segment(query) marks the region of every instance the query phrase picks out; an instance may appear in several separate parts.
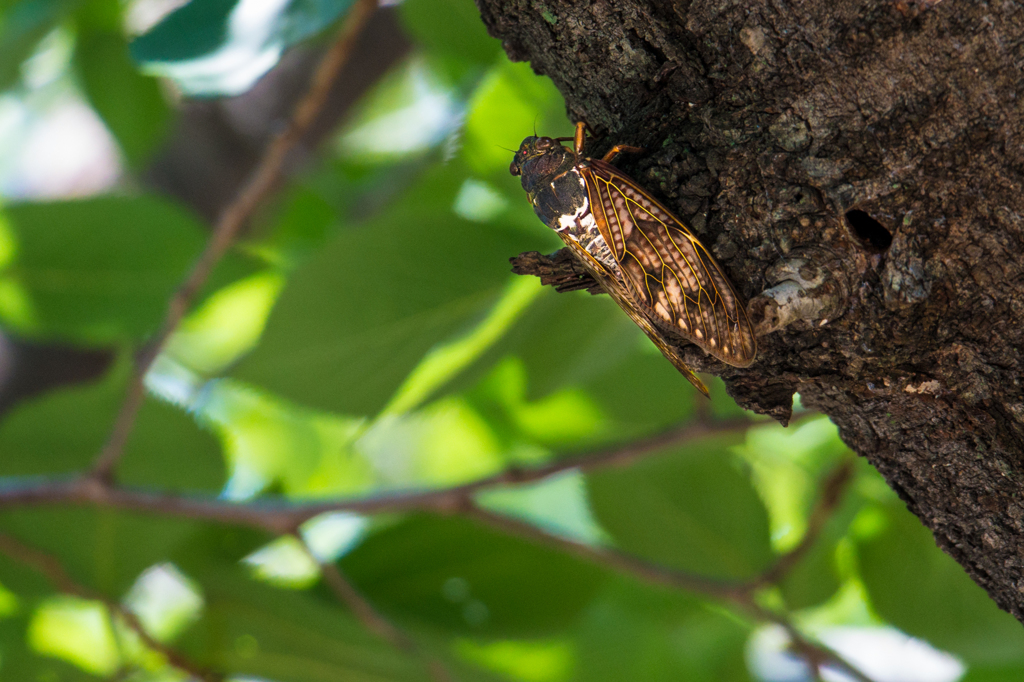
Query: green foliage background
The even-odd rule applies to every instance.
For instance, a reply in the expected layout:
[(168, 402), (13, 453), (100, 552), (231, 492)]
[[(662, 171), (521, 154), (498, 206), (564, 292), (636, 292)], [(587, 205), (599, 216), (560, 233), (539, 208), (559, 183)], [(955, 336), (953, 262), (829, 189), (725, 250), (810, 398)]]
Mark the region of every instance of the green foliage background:
[[(396, 489), (452, 486), (504, 470), (630, 441), (694, 419), (696, 395), (607, 297), (556, 293), (508, 272), (507, 258), (525, 250), (552, 251), (559, 241), (536, 221), (508, 167), (510, 153), (532, 129), (563, 136), (570, 128), (559, 93), (525, 64), (512, 64), (486, 33), (470, 0), (406, 0), (397, 11), (418, 46), (367, 98), (314, 164), (276, 195), (215, 275), (147, 378), (149, 393), (118, 474), (121, 483), (177, 493), (213, 494), (246, 504), (272, 494), (295, 500), (365, 496)], [(747, 653), (764, 624), (705, 595), (672, 591), (457, 516), (336, 514), (306, 526), (306, 537), (385, 615), (462, 680), (755, 680)], [(423, 660), (374, 636), (326, 588), (296, 541), (227, 525), (102, 509), (2, 508), (0, 530), (54, 556), (77, 583), (135, 611), (154, 636), (198, 663), (231, 676), (287, 680), (428, 680)], [(106, 195), (82, 199), (5, 203), (0, 209), (0, 319), (7, 334), (119, 350), (121, 358), (100, 381), (24, 401), (0, 422), (0, 494), (30, 477), (61, 477), (87, 468), (107, 436), (128, 380), (130, 355), (159, 325), (169, 297), (202, 248), (206, 229), (188, 209), (128, 181)], [(746, 431), (676, 446), (626, 467), (569, 472), (536, 485), (485, 491), (478, 502), (553, 533), (597, 546), (612, 546), (659, 565), (731, 582), (753, 579), (800, 541), (826, 472), (850, 456), (827, 419), (805, 415), (789, 430), (761, 421)], [(935, 544), (874, 471), (861, 462), (842, 502), (806, 559), (757, 599), (815, 636), (840, 626), (894, 626), (960, 658), (970, 682), (1024, 679), (1024, 635)], [(85, 99), (117, 141), (129, 174), (142, 168), (163, 140), (174, 115), (158, 78), (170, 79), (181, 92), (217, 97), (239, 91), (237, 73), (187, 77), (182, 65), (228, 47), (234, 0), (194, 0), (131, 44), (123, 28), (126, 7), (115, 0), (2, 0), (0, 9), (0, 85), (6, 97), (39, 108), (59, 88)], [(98, 602), (67, 594), (14, 557), (0, 554), (0, 680), (179, 679), (181, 675)], [(272, 55), (301, 40), (321, 40), (349, 8), (347, 2), (293, 0), (268, 19), (258, 54)], [(55, 43), (65, 46), (65, 70), (53, 84), (34, 88), (25, 73)], [(722, 420), (740, 412), (714, 383), (711, 415)]]

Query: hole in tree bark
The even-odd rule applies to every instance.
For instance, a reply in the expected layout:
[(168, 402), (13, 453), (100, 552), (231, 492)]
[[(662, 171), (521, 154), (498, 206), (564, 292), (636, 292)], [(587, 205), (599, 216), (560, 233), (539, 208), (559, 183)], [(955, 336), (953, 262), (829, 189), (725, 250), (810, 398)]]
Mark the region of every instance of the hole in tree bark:
[(892, 234), (879, 222), (862, 210), (854, 209), (846, 212), (845, 217), (848, 226), (856, 237), (867, 250), (878, 253), (886, 251), (892, 243)]

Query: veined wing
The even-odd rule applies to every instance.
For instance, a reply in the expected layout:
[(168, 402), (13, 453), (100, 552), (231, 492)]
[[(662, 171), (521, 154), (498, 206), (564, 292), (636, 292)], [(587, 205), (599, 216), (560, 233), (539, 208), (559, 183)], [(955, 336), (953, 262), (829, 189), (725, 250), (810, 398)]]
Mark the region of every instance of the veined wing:
[(648, 311), (651, 318), (666, 329), (694, 343), (713, 356), (731, 365), (743, 367), (752, 363), (756, 354), (756, 339), (742, 303), (726, 277), (705, 247), (664, 207), (611, 165), (591, 158), (582, 168), (593, 215), (621, 270), (626, 284), (635, 298)]
[(575, 256), (588, 270), (620, 307), (654, 343), (662, 353), (689, 382), (706, 396), (709, 397), (709, 391), (700, 379), (685, 363), (664, 335), (651, 321), (622, 281), (597, 260), (576, 241), (559, 233), (566, 245)]

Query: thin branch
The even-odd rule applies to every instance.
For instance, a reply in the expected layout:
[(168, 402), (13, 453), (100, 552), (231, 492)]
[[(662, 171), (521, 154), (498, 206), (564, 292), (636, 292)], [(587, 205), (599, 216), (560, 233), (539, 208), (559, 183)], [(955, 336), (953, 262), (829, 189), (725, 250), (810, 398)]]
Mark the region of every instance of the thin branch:
[(742, 587), (730, 582), (711, 579), (663, 567), (611, 548), (593, 546), (548, 533), (533, 525), (493, 512), (471, 503), (460, 511), (462, 515), (498, 529), (506, 533), (574, 555), (586, 561), (638, 577), (646, 582), (697, 593), (734, 602), (744, 600), (747, 596)]
[(296, 534), (305, 551), (317, 564), (324, 582), (339, 600), (349, 608), (366, 629), (403, 651), (418, 658), (425, 663), (432, 678), (437, 682), (452, 682), (452, 677), (443, 663), (435, 658), (425, 654), (411, 637), (381, 614), (369, 601), (345, 576), (335, 562), (321, 562), (300, 536)]
[(810, 668), (820, 670), (821, 667), (828, 666), (845, 673), (859, 682), (874, 682), (869, 676), (854, 667), (839, 654), (824, 644), (810, 640), (786, 617), (764, 608), (751, 601), (748, 606), (748, 610), (757, 617), (765, 621), (774, 623), (782, 627), (790, 638), (791, 649), (807, 662)]
[(266, 499), (237, 503), (214, 497), (192, 496), (125, 488), (94, 477), (65, 480), (39, 479), (0, 479), (0, 508), (62, 504), (106, 507), (249, 526), (280, 534), (293, 532), (305, 521), (325, 512), (344, 511), (369, 514), (386, 512), (421, 511), (449, 512), (463, 509), (475, 493), (486, 488), (535, 482), (569, 470), (587, 471), (602, 467), (627, 465), (646, 456), (709, 436), (745, 431), (753, 422), (741, 418), (708, 423), (696, 422), (629, 444), (561, 458), (540, 466), (527, 468), (514, 467), (470, 483), (443, 489), (386, 492), (370, 496), (303, 503)]
[(856, 669), (828, 647), (808, 640), (786, 618), (759, 606), (746, 586), (694, 575), (649, 563), (637, 557), (608, 548), (595, 547), (550, 534), (530, 524), (498, 514), (472, 504), (462, 510), (462, 514), (510, 534), (516, 535), (536, 543), (552, 547), (598, 565), (633, 576), (645, 582), (693, 592), (722, 600), (750, 613), (760, 619), (781, 625), (789, 634), (793, 647), (812, 669), (826, 664), (847, 673), (860, 682), (873, 682), (869, 678)]
[(271, 142), (253, 174), (230, 205), (224, 210), (214, 228), (203, 252), (184, 282), (171, 299), (161, 328), (137, 356), (132, 378), (108, 440), (94, 462), (92, 473), (98, 479), (109, 481), (122, 454), (145, 396), (144, 377), (164, 345), (184, 316), (200, 290), (239, 232), (265, 198), (281, 180), (287, 158), (318, 116), (326, 102), (331, 88), (349, 57), (362, 29), (377, 6), (377, 0), (357, 0), (350, 10), (333, 44), (319, 64), (306, 95), (297, 105), (287, 128)]
[(854, 468), (853, 459), (845, 459), (827, 477), (818, 500), (810, 515), (807, 528), (800, 542), (792, 549), (783, 555), (767, 570), (748, 584), (748, 589), (752, 591), (781, 581), (806, 555), (818, 540), (822, 531), (839, 505), (847, 486), (852, 479)]
[(414, 648), (414, 644), (407, 634), (399, 629), (376, 610), (373, 606), (346, 578), (335, 563), (331, 562), (322, 563), (318, 562), (321, 574), (325, 583), (340, 601), (349, 607), (354, 614), (366, 629), (400, 649), (411, 652)]
[(113, 618), (120, 618), (141, 639), (145, 646), (160, 653), (170, 665), (194, 678), (207, 682), (220, 682), (225, 678), (222, 674), (211, 671), (194, 663), (183, 655), (153, 638), (146, 630), (136, 615), (121, 604), (97, 592), (79, 584), (68, 574), (56, 558), (9, 535), (0, 533), (0, 552), (17, 561), (28, 566), (44, 576), (61, 592), (89, 600), (103, 603)]

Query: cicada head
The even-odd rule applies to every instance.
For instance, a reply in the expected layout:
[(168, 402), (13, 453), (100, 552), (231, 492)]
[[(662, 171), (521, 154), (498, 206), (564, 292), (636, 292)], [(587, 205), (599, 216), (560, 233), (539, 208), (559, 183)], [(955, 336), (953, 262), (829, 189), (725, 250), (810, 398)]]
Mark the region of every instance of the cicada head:
[(529, 194), (542, 182), (550, 182), (552, 178), (572, 166), (576, 160), (574, 154), (553, 138), (531, 136), (523, 140), (510, 166), (511, 175), (522, 176), (522, 185)]
[(576, 166), (578, 157), (554, 138), (530, 136), (523, 141), (510, 166), (510, 174), (522, 177), (522, 184), (538, 217), (552, 229), (560, 229), (559, 221), (562, 216), (577, 214), (586, 202), (586, 195), (582, 179)]

